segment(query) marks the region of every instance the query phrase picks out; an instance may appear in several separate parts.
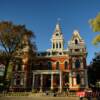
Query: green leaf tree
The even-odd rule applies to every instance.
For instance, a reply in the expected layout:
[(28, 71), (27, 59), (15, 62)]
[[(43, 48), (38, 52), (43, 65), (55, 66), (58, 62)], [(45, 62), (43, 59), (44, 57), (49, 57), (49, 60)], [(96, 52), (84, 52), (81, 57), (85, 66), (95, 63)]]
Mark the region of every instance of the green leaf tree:
[[(90, 19), (90, 25), (91, 25), (94, 32), (100, 32), (100, 12), (94, 19)], [(97, 44), (100, 43), (100, 34), (98, 34), (93, 40), (93, 44), (95, 45), (99, 45)]]
[[(92, 89), (93, 87), (93, 90), (98, 90), (98, 88), (100, 92), (100, 86), (98, 86), (98, 84), (100, 81), (100, 65), (99, 67), (100, 63), (100, 53), (95, 53), (95, 56), (92, 61), (88, 68), (88, 79), (89, 85)], [(99, 83), (99, 85), (100, 85), (100, 84)]]

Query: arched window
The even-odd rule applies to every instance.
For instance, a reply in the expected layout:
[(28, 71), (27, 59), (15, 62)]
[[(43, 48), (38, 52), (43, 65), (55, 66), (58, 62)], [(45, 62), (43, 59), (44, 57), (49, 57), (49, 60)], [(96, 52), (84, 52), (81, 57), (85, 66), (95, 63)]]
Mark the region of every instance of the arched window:
[(64, 79), (66, 84), (67, 83), (69, 82), (69, 75), (70, 74), (66, 73), (64, 78), (66, 79)]
[(61, 43), (59, 43), (59, 48), (61, 48)]
[(21, 71), (21, 65), (19, 64), (17, 64), (17, 70), (20, 71)]
[(53, 42), (53, 50), (55, 48), (55, 44)]
[(76, 77), (77, 84), (80, 84), (80, 75), (78, 73)]
[(48, 70), (52, 70), (52, 62), (48, 62)]
[(44, 69), (43, 68), (43, 64), (44, 63), (40, 62), (39, 67), (40, 70)]
[(76, 59), (75, 63), (75, 67), (78, 68), (80, 67), (80, 60), (78, 59)]
[(58, 43), (56, 43), (56, 48), (58, 48)]
[(58, 75), (54, 75), (54, 76), (56, 80), (54, 81), (56, 81), (56, 85), (59, 86), (59, 75), (57, 74)]
[(56, 69), (59, 70), (59, 62), (56, 62)]
[(59, 33), (56, 33), (56, 36), (59, 36)]
[(16, 80), (16, 85), (20, 85), (20, 80)]
[(65, 69), (69, 68), (68, 67), (68, 64), (66, 60), (64, 64)]
[(16, 79), (17, 77), (16, 81), (16, 85), (20, 85), (21, 80), (19, 79), (21, 79), (20, 75), (17, 75)]
[(76, 38), (75, 40), (75, 44), (78, 44), (78, 40)]

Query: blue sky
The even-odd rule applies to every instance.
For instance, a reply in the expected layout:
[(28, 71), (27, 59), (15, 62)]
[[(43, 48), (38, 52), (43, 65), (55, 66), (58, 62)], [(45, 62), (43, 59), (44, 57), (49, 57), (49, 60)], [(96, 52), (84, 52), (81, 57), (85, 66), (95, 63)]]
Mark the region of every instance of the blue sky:
[(49, 48), (51, 47), (50, 39), (51, 39), (52, 34), (54, 31), (55, 25), (57, 21), (58, 17), (59, 18), (61, 19), (60, 23), (61, 22), (62, 31), (64, 36), (65, 42), (65, 48), (67, 47), (67, 43), (71, 38), (73, 31), (77, 29), (78, 30), (80, 31), (80, 34), (84, 39), (86, 43), (88, 53), (87, 60), (88, 65), (89, 63), (92, 59), (94, 56), (94, 52), (96, 52), (100, 51), (100, 47), (98, 48), (92, 45), (92, 42), (91, 42), (93, 38), (98, 32), (96, 33), (92, 32), (92, 30), (88, 22), (90, 18), (94, 18), (100, 11), (100, 0), (0, 0), (0, 21), (5, 20), (11, 21), (16, 24), (25, 24), (27, 28), (31, 29), (35, 33), (36, 37), (35, 42), (36, 40), (37, 47), (39, 51), (44, 51)]

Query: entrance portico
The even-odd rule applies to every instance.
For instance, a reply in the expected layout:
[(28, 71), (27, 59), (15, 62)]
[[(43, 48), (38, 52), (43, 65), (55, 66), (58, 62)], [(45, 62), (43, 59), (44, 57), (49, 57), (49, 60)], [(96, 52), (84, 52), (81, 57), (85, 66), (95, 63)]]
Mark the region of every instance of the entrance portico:
[[(36, 89), (38, 87), (40, 92), (43, 92), (44, 85), (44, 81), (51, 81), (48, 83), (46, 82), (46, 85), (50, 84), (50, 90), (54, 90), (55, 86), (54, 88), (54, 75), (59, 75), (59, 79), (57, 80), (59, 80), (59, 84), (58, 88), (59, 92), (62, 92), (62, 71), (58, 70), (52, 70), (54, 71), (50, 70), (34, 70), (33, 73), (33, 79), (32, 90)], [(47, 78), (49, 79), (44, 80), (44, 77), (47, 76), (49, 75), (50, 77)], [(36, 76), (39, 76), (37, 80), (36, 77)], [(35, 85), (38, 85), (36, 88)], [(36, 82), (37, 81), (39, 82)]]

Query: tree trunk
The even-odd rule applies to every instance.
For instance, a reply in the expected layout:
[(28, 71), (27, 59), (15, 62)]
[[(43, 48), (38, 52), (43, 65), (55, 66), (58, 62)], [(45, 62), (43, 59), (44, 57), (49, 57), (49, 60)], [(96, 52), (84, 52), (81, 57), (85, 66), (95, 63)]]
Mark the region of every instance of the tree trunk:
[(10, 59), (6, 59), (5, 69), (3, 79), (3, 90), (5, 91), (7, 88), (7, 81), (9, 80), (6, 79), (8, 67)]

